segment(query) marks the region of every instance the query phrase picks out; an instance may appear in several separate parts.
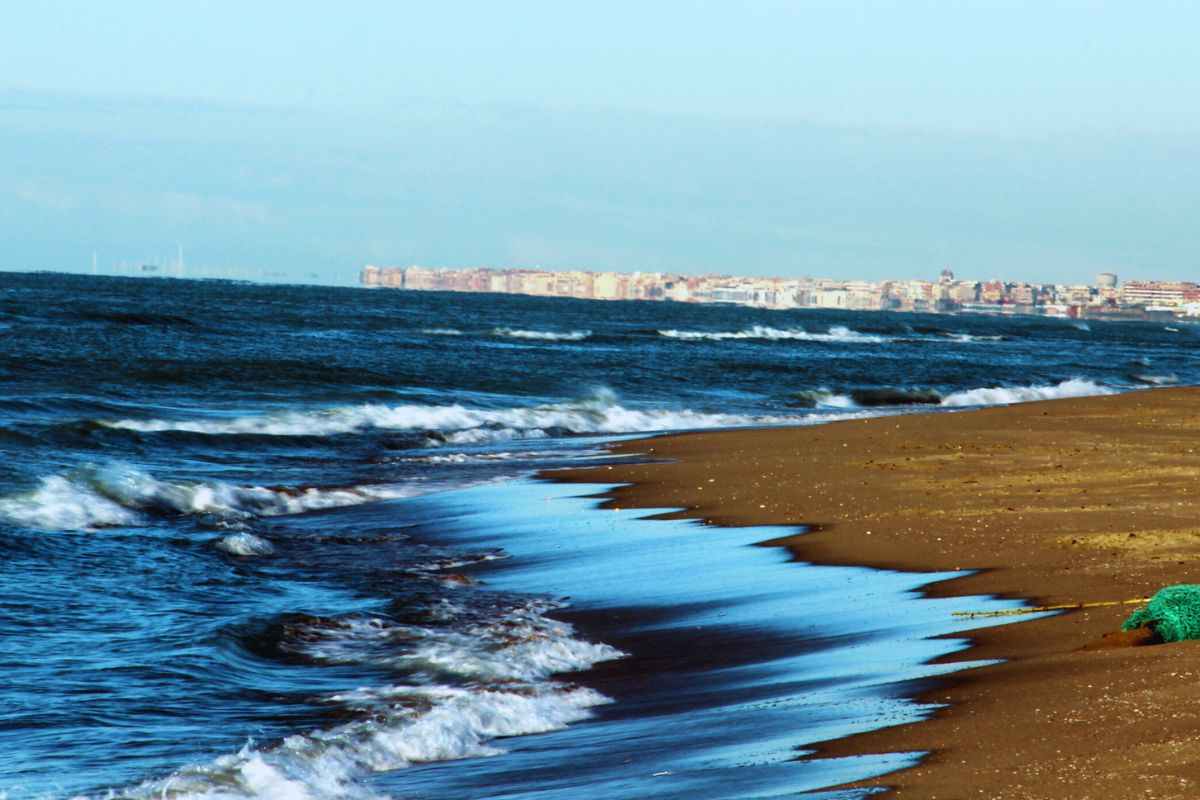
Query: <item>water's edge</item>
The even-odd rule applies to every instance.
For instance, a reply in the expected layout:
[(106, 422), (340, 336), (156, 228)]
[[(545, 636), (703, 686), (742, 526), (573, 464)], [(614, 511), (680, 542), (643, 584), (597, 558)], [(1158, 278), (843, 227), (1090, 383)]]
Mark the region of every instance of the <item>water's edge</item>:
[(427, 791), (467, 797), (485, 785), (504, 797), (572, 797), (585, 785), (591, 797), (763, 797), (817, 791), (820, 797), (857, 797), (869, 791), (820, 791), (915, 765), (923, 753), (867, 755), (838, 759), (806, 758), (813, 744), (924, 719), (938, 707), (913, 700), (942, 675), (991, 662), (933, 663), (970, 646), (958, 633), (992, 624), (952, 616), (953, 610), (1013, 608), (1021, 601), (976, 597), (928, 598), (922, 588), (966, 573), (907, 573), (798, 563), (784, 549), (755, 546), (794, 529), (760, 528), (722, 529), (691, 522), (647, 518), (671, 509), (599, 510), (597, 496), (614, 487), (527, 480), (405, 501), (409, 513), (424, 505), (416, 534), (459, 547), (502, 546), (513, 558), (474, 566), (470, 571), (492, 589), (570, 596), (570, 607), (553, 615), (573, 624), (585, 638), (613, 646), (629, 655), (568, 677), (614, 700), (593, 710), (593, 718), (556, 733), (504, 741), (509, 754), (455, 770), (441, 763), (380, 777), (380, 787), (398, 794)]

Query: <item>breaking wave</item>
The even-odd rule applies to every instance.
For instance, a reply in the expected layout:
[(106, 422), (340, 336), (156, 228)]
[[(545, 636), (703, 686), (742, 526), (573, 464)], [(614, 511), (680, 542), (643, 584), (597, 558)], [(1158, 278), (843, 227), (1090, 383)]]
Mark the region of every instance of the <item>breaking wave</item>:
[(780, 329), (759, 325), (755, 325), (740, 331), (732, 332), (716, 332), (667, 329), (656, 332), (663, 337), (691, 341), (714, 341), (748, 339), (768, 340), (772, 341), (793, 340), (823, 342), (863, 343), (882, 343), (889, 340), (885, 337), (861, 333), (842, 326), (831, 327), (827, 333), (814, 333), (799, 329)]
[(526, 438), (542, 438), (556, 434), (627, 433), (776, 424), (801, 421), (794, 417), (758, 416), (699, 412), (686, 409), (635, 409), (622, 406), (610, 390), (598, 390), (582, 400), (506, 409), (473, 408), (460, 405), (396, 405), (370, 404), (226, 419), (162, 420), (124, 420), (102, 423), (110, 427), (145, 432), (181, 431), (214, 435), (247, 434), (286, 436), (325, 436), (361, 432), (373, 429), (436, 432), (428, 444), (454, 443), (463, 444)]
[(883, 387), (872, 389), (856, 389), (849, 394), (856, 406), (865, 407), (908, 406), (917, 405), (936, 405), (942, 402), (943, 398), (938, 392), (932, 390), (914, 389), (900, 389)]
[(1155, 386), (1160, 386), (1177, 384), (1179, 380), (1177, 376), (1173, 374), (1156, 374), (1136, 373), (1129, 376), (1134, 380), (1140, 383)]
[(578, 330), (566, 332), (559, 332), (532, 330), (514, 329), (506, 327), (499, 327), (492, 330), (492, 335), (508, 338), (550, 341), (581, 341), (589, 338), (593, 333), (589, 330)]
[(422, 329), (421, 333), (428, 335), (443, 336), (460, 336), (464, 335), (464, 332), (460, 330), (452, 328), (431, 328), (427, 329)]
[(217, 548), (232, 555), (245, 556), (269, 555), (274, 552), (274, 548), (268, 540), (247, 532), (241, 532), (224, 537), (215, 544)]
[[(624, 657), (616, 648), (579, 639), (571, 626), (543, 615), (562, 604), (549, 601), (527, 601), (490, 622), (459, 628), (402, 625), (379, 618), (337, 619), (308, 618), (285, 624), (281, 648), (320, 663), (423, 666), (410, 683), (355, 689), (326, 696), (322, 700), (352, 719), (333, 728), (289, 736), (262, 748), (249, 743), (238, 752), (178, 770), (170, 776), (116, 792), (118, 798), (306, 798), (377, 798), (368, 783), (372, 773), (401, 769), (414, 764), (502, 754), (497, 738), (554, 731), (592, 716), (591, 708), (611, 701), (600, 693), (552, 678), (559, 673), (586, 669), (597, 663)], [(452, 620), (466, 611), (444, 600), (441, 616)]]
[(803, 408), (852, 408), (856, 405), (849, 395), (832, 392), (828, 389), (822, 388), (820, 389), (801, 390), (787, 394), (785, 402), (788, 406)]
[(941, 405), (950, 407), (1002, 405), (1043, 400), (1115, 394), (1114, 390), (1086, 379), (1069, 379), (1053, 385), (1033, 385), (1029, 386), (980, 388), (953, 393), (942, 399)]
[[(879, 409), (910, 406), (951, 407), (1000, 405), (1040, 400), (1113, 394), (1117, 391), (1085, 379), (1070, 379), (1057, 384), (1010, 387), (983, 387), (956, 392), (944, 396), (936, 390), (923, 388), (901, 388), (887, 387), (852, 389), (843, 394), (832, 392), (826, 389), (801, 391), (790, 394), (787, 401), (789, 405), (807, 408)], [(1173, 376), (1140, 376), (1140, 380), (1147, 383), (1154, 381), (1170, 382)]]
[(468, 453), (461, 452), (393, 458), (392, 461), (408, 463), (443, 464), (481, 464), (517, 461), (529, 461), (540, 458), (551, 457), (563, 457), (563, 452), (558, 450), (532, 450), (534, 451)]
[[(160, 480), (145, 472), (123, 464), (112, 464), (105, 466), (91, 466), (43, 478), (36, 488), (27, 493), (0, 498), (0, 515), (19, 525), (44, 530), (87, 530), (106, 527), (139, 526), (154, 516), (203, 516), (223, 521), (236, 521), (354, 505), (412, 494), (418, 490), (414, 487), (355, 487), (334, 489), (240, 486), (219, 481), (171, 482)], [(254, 547), (249, 541), (232, 540), (223, 548), (232, 551)]]
[(941, 335), (951, 341), (963, 343), (973, 343), (1003, 341), (1008, 337), (1001, 335), (984, 335), (961, 333), (946, 333)]

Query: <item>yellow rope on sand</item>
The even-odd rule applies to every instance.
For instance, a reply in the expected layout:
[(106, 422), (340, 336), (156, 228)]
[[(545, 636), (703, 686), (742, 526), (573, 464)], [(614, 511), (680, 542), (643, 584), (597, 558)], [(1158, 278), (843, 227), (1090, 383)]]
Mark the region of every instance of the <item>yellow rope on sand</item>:
[(1143, 597), (1124, 600), (1085, 602), (1031, 607), (993, 611), (954, 611), (951, 615), (959, 617), (996, 617), (1020, 615), (1059, 610), (1072, 610), (1120, 605), (1143, 604), (1148, 602), (1150, 598)]

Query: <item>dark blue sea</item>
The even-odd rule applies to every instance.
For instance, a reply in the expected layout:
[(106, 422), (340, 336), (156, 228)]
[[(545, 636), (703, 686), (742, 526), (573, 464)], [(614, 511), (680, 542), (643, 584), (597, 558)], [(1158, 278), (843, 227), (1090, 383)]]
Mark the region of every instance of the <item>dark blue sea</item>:
[(949, 577), (794, 563), (783, 550), (749, 546), (781, 531), (712, 529), (595, 508), (603, 486), (579, 487), (534, 477), (538, 472), (611, 459), (602, 446), (615, 438), (677, 430), (790, 425), (1200, 383), (1197, 328), (1181, 324), (803, 311), (207, 282), (7, 273), (0, 284), (0, 798), (642, 798), (861, 797), (829, 787), (912, 764), (922, 753), (807, 759), (814, 743), (931, 713), (910, 698), (953, 667), (929, 662), (966, 647), (954, 609), (1009, 608), (1015, 600), (923, 597), (921, 585)]

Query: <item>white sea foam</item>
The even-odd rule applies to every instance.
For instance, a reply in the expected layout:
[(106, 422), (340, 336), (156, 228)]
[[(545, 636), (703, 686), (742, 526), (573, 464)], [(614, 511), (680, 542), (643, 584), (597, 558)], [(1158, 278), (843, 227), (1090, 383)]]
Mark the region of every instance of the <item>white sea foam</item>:
[(376, 693), (379, 700), (391, 700), (391, 707), (369, 719), (341, 725), (331, 729), (290, 736), (274, 747), (256, 748), (251, 743), (235, 754), (220, 757), (209, 763), (182, 768), (166, 779), (152, 781), (112, 794), (113, 798), (178, 798), (182, 800), (325, 800), (329, 798), (380, 798), (369, 786), (370, 774), (405, 768), (413, 764), (498, 755), (505, 751), (491, 743), (494, 739), (559, 730), (591, 716), (590, 708), (610, 701), (594, 690), (550, 684), (538, 686), (515, 686), (510, 689), (477, 690), (449, 687), (392, 687)]
[(827, 408), (836, 408), (845, 409), (858, 407), (853, 399), (848, 395), (824, 391), (817, 394), (814, 399), (818, 407)]
[(409, 673), (483, 681), (539, 681), (558, 673), (584, 669), (596, 663), (621, 657), (621, 652), (605, 644), (595, 644), (575, 637), (572, 625), (545, 617), (543, 612), (561, 606), (547, 601), (532, 601), (511, 611), (496, 621), (471, 625), (455, 630), (396, 624), (377, 618), (344, 621), (336, 626), (325, 626), (303, 638), (297, 649), (311, 658), (328, 663), (384, 666)]
[(885, 337), (861, 333), (842, 326), (831, 327), (827, 333), (814, 333), (799, 329), (780, 329), (759, 325), (755, 325), (744, 330), (719, 332), (679, 330), (672, 329), (658, 330), (659, 335), (669, 338), (692, 341), (705, 340), (712, 341), (752, 339), (777, 341), (784, 340), (793, 340), (838, 343), (882, 343), (889, 340)]
[(217, 548), (233, 555), (242, 556), (251, 556), (268, 555), (274, 552), (274, 548), (269, 541), (248, 532), (242, 532), (224, 537), (216, 542)]
[(832, 408), (843, 409), (856, 408), (857, 406), (852, 398), (846, 394), (836, 393), (826, 388), (822, 388), (795, 392), (790, 395), (793, 401), (816, 408)]
[(460, 405), (399, 405), (367, 404), (310, 411), (221, 419), (165, 420), (123, 420), (105, 423), (111, 427), (147, 432), (178, 431), (212, 434), (251, 434), (285, 436), (323, 436), (360, 432), (373, 429), (444, 432), (446, 442), (462, 444), (544, 437), (551, 431), (606, 434), (795, 423), (803, 421), (795, 417), (741, 415), (699, 412), (686, 409), (633, 409), (622, 406), (610, 390), (597, 390), (590, 396), (577, 401), (504, 409), (473, 408)]
[[(551, 676), (566, 670), (578, 670), (624, 655), (613, 648), (577, 640), (570, 625), (543, 617), (542, 612), (558, 605), (534, 600), (489, 623), (453, 633), (446, 629), (403, 628), (377, 618), (331, 624), (328, 620), (295, 638), (295, 649), (311, 657), (343, 663), (391, 664), (390, 651), (411, 649), (414, 635), (418, 650), (436, 640), (447, 671), (470, 680), (453, 684), (420, 681), (421, 673), (412, 674), (416, 683), (358, 688), (326, 696), (325, 702), (358, 718), (330, 729), (292, 735), (273, 745), (257, 747), (250, 743), (236, 753), (178, 770), (173, 775), (115, 793), (114, 797), (147, 798), (171, 797), (215, 800), (255, 798), (321, 800), (328, 798), (374, 798), (368, 779), (372, 773), (400, 769), (413, 764), (501, 754), (503, 750), (494, 743), (496, 738), (554, 731), (591, 716), (590, 708), (611, 701), (596, 691), (565, 684)], [(452, 617), (463, 610), (450, 603), (446, 613)]]
[[(513, 451), (470, 453), (463, 452), (395, 458), (390, 460), (394, 462), (405, 463), (450, 464), (476, 464), (506, 462), (517, 460), (526, 461), (540, 458), (555, 457), (564, 457), (564, 452), (556, 450), (533, 450), (529, 451)], [(572, 460), (580, 458), (577, 451), (570, 453)]]
[(43, 479), (37, 488), (28, 493), (0, 498), (0, 515), (17, 524), (27, 527), (49, 530), (81, 530), (102, 527), (137, 525), (142, 521), (142, 515), (134, 510), (86, 488), (61, 475), (54, 475)]
[(1069, 379), (1053, 385), (1038, 385), (1011, 387), (996, 387), (980, 388), (953, 393), (943, 398), (940, 405), (949, 407), (1001, 405), (1042, 400), (1114, 394), (1113, 390), (1089, 380), (1081, 379)]
[(1002, 335), (979, 335), (963, 333), (953, 333), (946, 336), (950, 341), (965, 343), (973, 343), (1002, 341), (1005, 337)]
[(460, 330), (452, 328), (433, 328), (429, 329), (422, 329), (421, 332), (428, 335), (445, 336), (460, 336), (464, 335), (464, 332)]
[(1147, 374), (1139, 373), (1132, 376), (1136, 381), (1152, 385), (1169, 385), (1179, 383), (1178, 377), (1173, 374)]
[(413, 494), (417, 487), (355, 487), (332, 489), (303, 488), (299, 489), (240, 486), (219, 481), (183, 482), (162, 481), (145, 472), (122, 463), (76, 469), (66, 474), (43, 478), (38, 487), (27, 493), (0, 498), (0, 515), (20, 525), (47, 530), (79, 530), (144, 524), (149, 514), (206, 515), (229, 520), (282, 515), (352, 505)]
[(588, 338), (593, 334), (590, 330), (578, 330), (563, 332), (517, 329), (505, 327), (499, 327), (492, 330), (493, 335), (509, 338), (549, 341), (581, 341)]

